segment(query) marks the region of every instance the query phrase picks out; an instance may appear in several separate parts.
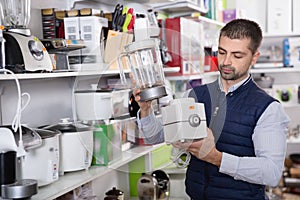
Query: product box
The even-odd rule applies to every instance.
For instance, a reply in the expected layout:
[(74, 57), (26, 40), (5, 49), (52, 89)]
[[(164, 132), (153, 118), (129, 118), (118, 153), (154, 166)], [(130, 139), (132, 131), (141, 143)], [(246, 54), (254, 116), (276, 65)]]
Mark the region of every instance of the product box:
[(292, 5), (294, 6), (292, 7), (293, 11), (292, 13), (293, 18), (292, 16), (293, 20), (292, 18), (293, 26), (293, 32), (295, 33), (299, 33), (300, 31), (300, 11), (299, 13), (300, 7), (300, 1), (298, 0), (293, 0)]
[(284, 1), (280, 0), (272, 0), (272, 3), (268, 3), (267, 6), (267, 32), (273, 34), (278, 34), (291, 33), (292, 31), (292, 0), (286, 0)]
[(237, 18), (237, 10), (235, 9), (225, 9), (227, 10), (223, 10), (223, 22), (226, 23), (227, 23)]
[(293, 37), (289, 38), (285, 38), (283, 42), (283, 60), (284, 66), (289, 67), (291, 66), (296, 67), (300, 67), (300, 37)]
[(64, 18), (64, 22), (65, 36), (66, 39), (80, 39), (84, 41), (86, 47), (80, 50), (71, 51), (68, 55), (69, 59), (69, 62), (71, 70), (77, 71), (96, 70), (100, 70), (103, 65), (104, 61), (104, 33), (103, 29), (108, 27), (108, 21), (106, 18), (94, 16), (85, 16), (81, 17), (68, 17)]
[(110, 124), (105, 124), (95, 125), (94, 136), (94, 145), (93, 154), (92, 165), (102, 166), (106, 166), (121, 158), (122, 154), (122, 147), (121, 130), (120, 123), (108, 123)]
[(203, 72), (204, 58), (204, 53), (203, 40), (204, 36), (203, 31), (203, 24), (194, 20), (193, 18), (190, 19), (186, 18), (181, 17), (177, 18), (170, 18), (166, 19), (165, 27), (166, 39), (166, 44), (168, 51), (172, 58), (172, 61), (166, 63), (167, 66), (172, 67), (180, 67), (180, 71), (177, 73), (171, 73), (168, 75), (183, 75), (198, 74)]

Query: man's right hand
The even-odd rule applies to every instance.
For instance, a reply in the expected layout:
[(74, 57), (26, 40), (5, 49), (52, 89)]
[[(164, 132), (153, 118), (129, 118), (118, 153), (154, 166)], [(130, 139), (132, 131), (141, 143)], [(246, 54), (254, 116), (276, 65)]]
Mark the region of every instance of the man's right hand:
[[(148, 116), (152, 111), (152, 101), (143, 101), (139, 100), (141, 99), (139, 95), (139, 93), (142, 91), (139, 89), (135, 89), (134, 88), (133, 93), (135, 100), (138, 104), (140, 108), (140, 118), (142, 118)], [(130, 72), (129, 76), (132, 82), (133, 86), (136, 86), (136, 80), (134, 79), (132, 74)]]
[(152, 111), (152, 101), (141, 101), (140, 99), (139, 92), (140, 94), (140, 89), (135, 89), (133, 92), (134, 97), (136, 102), (139, 104), (140, 108), (140, 118), (142, 118), (148, 116)]

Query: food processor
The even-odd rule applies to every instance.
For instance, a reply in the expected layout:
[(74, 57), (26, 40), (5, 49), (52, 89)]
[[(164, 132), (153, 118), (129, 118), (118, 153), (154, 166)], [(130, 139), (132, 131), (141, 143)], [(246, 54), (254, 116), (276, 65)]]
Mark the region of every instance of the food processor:
[(165, 79), (163, 70), (163, 66), (161, 58), (160, 48), (160, 40), (156, 38), (151, 38), (133, 42), (125, 46), (124, 47), (124, 52), (118, 58), (118, 63), (120, 71), (120, 75), (122, 83), (126, 84), (126, 78), (124, 72), (125, 65), (129, 66), (137, 87), (141, 89), (140, 95), (141, 101), (147, 101), (167, 96), (167, 93), (164, 84)]
[[(2, 62), (2, 68), (6, 68), (16, 73), (29, 72), (33, 72), (52, 71), (52, 63), (49, 55), (46, 49), (39, 39), (31, 34), (31, 30), (27, 28), (30, 20), (30, 10), (31, 0), (0, 0), (0, 13), (1, 23), (4, 27), (3, 36), (5, 40), (5, 51), (1, 53), (1, 58)], [(1, 47), (3, 44), (1, 42)]]

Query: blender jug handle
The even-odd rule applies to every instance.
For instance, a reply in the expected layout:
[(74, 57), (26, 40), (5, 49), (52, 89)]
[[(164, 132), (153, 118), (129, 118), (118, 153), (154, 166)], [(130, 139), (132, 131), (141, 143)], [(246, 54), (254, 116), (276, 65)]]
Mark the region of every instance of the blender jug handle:
[(127, 83), (127, 82), (124, 71), (123, 66), (122, 58), (127, 56), (127, 54), (125, 53), (121, 53), (118, 57), (117, 61), (119, 69), (120, 73), (119, 71), (121, 83), (122, 85), (126, 85)]

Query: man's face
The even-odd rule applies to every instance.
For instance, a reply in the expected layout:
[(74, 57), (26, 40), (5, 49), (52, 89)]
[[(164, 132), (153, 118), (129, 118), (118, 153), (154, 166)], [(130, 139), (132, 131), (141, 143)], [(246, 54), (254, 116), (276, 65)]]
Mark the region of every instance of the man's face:
[(224, 80), (238, 82), (242, 80), (248, 76), (248, 72), (250, 67), (255, 64), (259, 56), (259, 52), (254, 53), (248, 48), (251, 40), (247, 38), (243, 39), (231, 39), (227, 37), (222, 36), (219, 41), (218, 53), (218, 57), (219, 69), (221, 76)]

